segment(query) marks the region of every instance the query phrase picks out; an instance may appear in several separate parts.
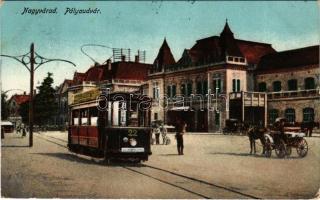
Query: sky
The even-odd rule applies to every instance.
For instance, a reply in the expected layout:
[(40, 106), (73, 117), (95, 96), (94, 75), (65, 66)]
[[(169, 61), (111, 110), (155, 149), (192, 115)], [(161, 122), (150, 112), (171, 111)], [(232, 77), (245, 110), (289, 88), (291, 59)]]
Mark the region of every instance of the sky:
[[(23, 55), (29, 51), (31, 42), (35, 43), (35, 51), (40, 55), (46, 58), (56, 58), (69, 60), (75, 63), (76, 67), (63, 62), (52, 62), (42, 65), (35, 73), (35, 86), (39, 85), (48, 72), (53, 72), (54, 86), (61, 84), (66, 79), (72, 79), (74, 72), (85, 72), (94, 62), (81, 52), (80, 47), (85, 44), (99, 44), (114, 48), (130, 48), (133, 55), (139, 50), (146, 50), (146, 63), (152, 64), (165, 37), (176, 60), (180, 58), (184, 49), (192, 47), (198, 39), (220, 34), (227, 19), (230, 27), (234, 34), (235, 38), (260, 42), (269, 43), (278, 51), (304, 47), (319, 44), (319, 4), (314, 1), (296, 1), (292, 2), (286, 1), (277, 2), (229, 1), (123, 1), (119, 2), (111, 1), (85, 1), (11, 2), (6, 1), (1, 3), (0, 14), (1, 54), (12, 55)], [(18, 89), (29, 91), (29, 73), (22, 64), (10, 58), (1, 57), (1, 81), (2, 91), (13, 89)], [(86, 47), (84, 51), (101, 64), (112, 55), (111, 49), (99, 47)], [(22, 15), (24, 8), (36, 9), (43, 8), (57, 8), (57, 14), (41, 14), (36, 15), (26, 14)], [(98, 14), (64, 14), (67, 8), (86, 9), (101, 9)], [(22, 92), (16, 90), (7, 93), (10, 94)]]

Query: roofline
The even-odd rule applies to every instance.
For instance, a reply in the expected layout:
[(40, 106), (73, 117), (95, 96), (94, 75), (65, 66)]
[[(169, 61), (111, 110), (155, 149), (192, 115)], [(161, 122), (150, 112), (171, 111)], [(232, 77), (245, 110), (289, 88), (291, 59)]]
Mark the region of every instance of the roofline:
[[(268, 46), (272, 46), (272, 44), (268, 43), (260, 42), (252, 41), (240, 39), (235, 38), (236, 41), (251, 43), (263, 45)], [(196, 40), (197, 42), (199, 41), (208, 39), (213, 38), (220, 38), (220, 36), (215, 35), (213, 36), (212, 36)]]
[(267, 46), (271, 46), (273, 45), (269, 43), (259, 42), (253, 41), (238, 39), (234, 39), (237, 41), (251, 43), (259, 44)]
[[(110, 63), (113, 64), (125, 63), (129, 63), (141, 64), (145, 65), (154, 65), (150, 63), (146, 63), (131, 61), (117, 61), (115, 62)], [(103, 66), (102, 64), (101, 66)]]
[(320, 46), (320, 45), (312, 45), (314, 46), (310, 46), (299, 48), (286, 50), (277, 52), (278, 51), (270, 53), (269, 53), (261, 57), (262, 58), (279, 54), (283, 54), (285, 53), (299, 51), (305, 49), (311, 48), (318, 47), (319, 50)]
[(303, 47), (299, 48), (286, 50), (277, 52), (278, 53), (283, 53), (288, 52), (297, 51), (305, 49), (317, 47), (320, 48), (320, 45), (313, 45), (311, 46)]
[(204, 40), (212, 38), (220, 38), (220, 36), (214, 35), (215, 36), (211, 36), (204, 38), (196, 40), (196, 42), (203, 40)]

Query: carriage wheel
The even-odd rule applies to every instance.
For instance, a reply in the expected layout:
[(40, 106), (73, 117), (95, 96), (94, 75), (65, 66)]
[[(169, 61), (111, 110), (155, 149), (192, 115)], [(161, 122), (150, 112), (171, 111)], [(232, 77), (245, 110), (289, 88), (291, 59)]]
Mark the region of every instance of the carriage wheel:
[(290, 156), (292, 152), (292, 150), (291, 146), (286, 146), (286, 156)]
[(297, 152), (300, 157), (305, 157), (307, 155), (308, 151), (308, 146), (307, 141), (303, 138), (298, 144), (297, 149), (296, 147)]
[(272, 145), (269, 139), (269, 138), (266, 137), (265, 144), (265, 148), (264, 146), (265, 150), (265, 157), (269, 157), (267, 158), (271, 157), (272, 151)]
[(279, 144), (276, 144), (275, 148), (275, 152), (278, 158), (284, 158), (286, 154), (286, 146), (283, 140), (281, 139), (279, 142)]

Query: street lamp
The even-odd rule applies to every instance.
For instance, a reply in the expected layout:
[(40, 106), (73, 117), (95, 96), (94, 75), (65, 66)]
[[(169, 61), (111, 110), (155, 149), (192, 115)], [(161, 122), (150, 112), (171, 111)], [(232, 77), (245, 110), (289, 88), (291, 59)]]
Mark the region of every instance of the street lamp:
[(12, 58), (17, 61), (24, 65), (26, 68), (30, 73), (30, 91), (29, 112), (29, 147), (33, 147), (33, 97), (34, 77), (34, 72), (42, 65), (49, 62), (54, 61), (59, 61), (66, 62), (74, 66), (77, 66), (72, 62), (67, 60), (61, 59), (48, 59), (39, 55), (39, 54), (34, 51), (34, 43), (31, 43), (30, 50), (29, 52), (23, 55), (19, 56), (13, 56), (1, 54), (0, 56)]

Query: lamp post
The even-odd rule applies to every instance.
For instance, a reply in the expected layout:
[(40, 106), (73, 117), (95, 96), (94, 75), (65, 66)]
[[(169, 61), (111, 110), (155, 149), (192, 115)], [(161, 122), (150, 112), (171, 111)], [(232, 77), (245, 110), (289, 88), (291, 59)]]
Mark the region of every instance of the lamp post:
[(34, 74), (37, 69), (42, 65), (49, 62), (54, 61), (59, 61), (66, 62), (74, 66), (77, 66), (72, 62), (67, 60), (61, 59), (48, 59), (39, 55), (39, 54), (35, 52), (34, 47), (34, 43), (31, 43), (30, 50), (29, 52), (23, 55), (19, 56), (13, 56), (1, 54), (0, 56), (12, 58), (17, 61), (24, 65), (26, 68), (30, 73), (30, 88), (29, 115), (29, 147), (33, 147), (33, 96), (34, 78)]

